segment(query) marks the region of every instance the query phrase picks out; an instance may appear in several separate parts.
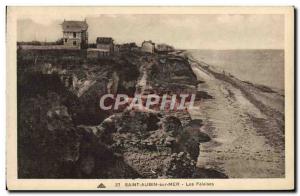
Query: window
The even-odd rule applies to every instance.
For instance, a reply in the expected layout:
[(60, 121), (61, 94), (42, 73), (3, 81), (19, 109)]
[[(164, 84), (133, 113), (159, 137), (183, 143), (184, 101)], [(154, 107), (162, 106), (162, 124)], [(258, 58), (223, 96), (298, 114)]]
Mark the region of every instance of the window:
[(76, 41), (73, 41), (73, 45), (76, 46)]
[(73, 37), (76, 38), (76, 34), (77, 33), (73, 32)]
[(65, 42), (67, 42), (67, 39), (65, 37)]

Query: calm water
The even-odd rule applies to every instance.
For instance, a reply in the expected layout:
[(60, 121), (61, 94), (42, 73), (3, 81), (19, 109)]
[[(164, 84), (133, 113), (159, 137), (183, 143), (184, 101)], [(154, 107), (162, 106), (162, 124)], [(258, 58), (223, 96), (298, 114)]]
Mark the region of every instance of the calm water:
[(209, 64), (217, 66), (230, 73), (236, 77), (242, 80), (253, 82), (253, 83), (266, 85), (278, 89), (284, 89), (284, 50), (190, 50), (191, 54), (197, 59), (205, 62)]

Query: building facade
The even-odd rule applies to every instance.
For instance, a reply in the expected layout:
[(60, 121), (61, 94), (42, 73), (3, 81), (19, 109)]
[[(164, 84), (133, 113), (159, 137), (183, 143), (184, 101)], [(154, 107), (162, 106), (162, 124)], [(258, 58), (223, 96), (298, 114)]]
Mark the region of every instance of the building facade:
[(88, 47), (88, 33), (87, 31), (88, 27), (88, 23), (87, 25), (86, 21), (68, 21), (64, 20), (63, 24), (62, 22), (63, 36), (63, 44), (68, 48), (73, 48), (84, 49)]
[(104, 55), (111, 55), (114, 51), (114, 42), (112, 38), (110, 37), (97, 37), (96, 41), (97, 47), (97, 49), (102, 51)]
[(141, 51), (149, 53), (154, 53), (155, 47), (155, 42), (154, 44), (151, 40), (149, 41), (145, 41), (143, 42), (141, 47)]
[(115, 44), (114, 47), (114, 53), (119, 53), (120, 51), (120, 44)]
[(155, 51), (159, 53), (164, 53), (173, 52), (175, 50), (174, 47), (166, 44), (157, 44), (155, 47)]

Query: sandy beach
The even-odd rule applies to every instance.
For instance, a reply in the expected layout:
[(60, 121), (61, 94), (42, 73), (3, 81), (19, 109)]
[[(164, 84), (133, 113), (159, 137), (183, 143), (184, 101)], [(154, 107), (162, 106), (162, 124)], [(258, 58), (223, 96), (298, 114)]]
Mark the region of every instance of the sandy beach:
[(193, 119), (203, 119), (204, 125), (201, 129), (201, 131), (208, 134), (212, 139), (211, 141), (200, 145), (200, 154), (198, 160), (198, 167), (210, 168), (224, 173), (230, 178), (279, 178), (284, 177), (284, 130), (284, 118), (283, 111), (284, 97), (276, 92), (268, 92), (252, 84), (243, 82), (227, 73), (217, 70), (212, 66), (197, 61), (190, 56), (190, 60), (191, 66), (198, 79), (203, 82), (198, 85), (198, 90), (205, 91), (214, 98), (212, 99), (207, 99), (197, 103), (200, 109), (189, 111)]

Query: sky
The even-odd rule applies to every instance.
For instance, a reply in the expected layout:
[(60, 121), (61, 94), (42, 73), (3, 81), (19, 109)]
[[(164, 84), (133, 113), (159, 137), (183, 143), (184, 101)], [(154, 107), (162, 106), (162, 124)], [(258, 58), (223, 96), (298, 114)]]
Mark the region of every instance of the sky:
[(123, 14), (98, 14), (92, 15), (88, 14), (79, 16), (75, 13), (66, 15), (62, 14), (53, 14), (48, 17), (43, 14), (36, 13), (30, 13), (30, 15), (25, 15), (18, 19), (17, 26), (17, 41), (30, 41), (34, 40), (41, 41), (54, 41), (62, 37), (62, 33), (61, 24), (64, 19), (69, 20), (86, 20), (89, 26), (88, 32), (89, 34), (89, 43), (94, 43), (97, 37), (105, 36), (112, 37), (116, 43), (136, 42), (138, 44), (145, 40), (151, 40), (157, 43), (166, 43), (181, 49), (284, 49), (284, 15), (256, 14), (247, 15), (227, 14), (195, 14), (191, 15), (183, 14), (141, 14), (137, 15)]

